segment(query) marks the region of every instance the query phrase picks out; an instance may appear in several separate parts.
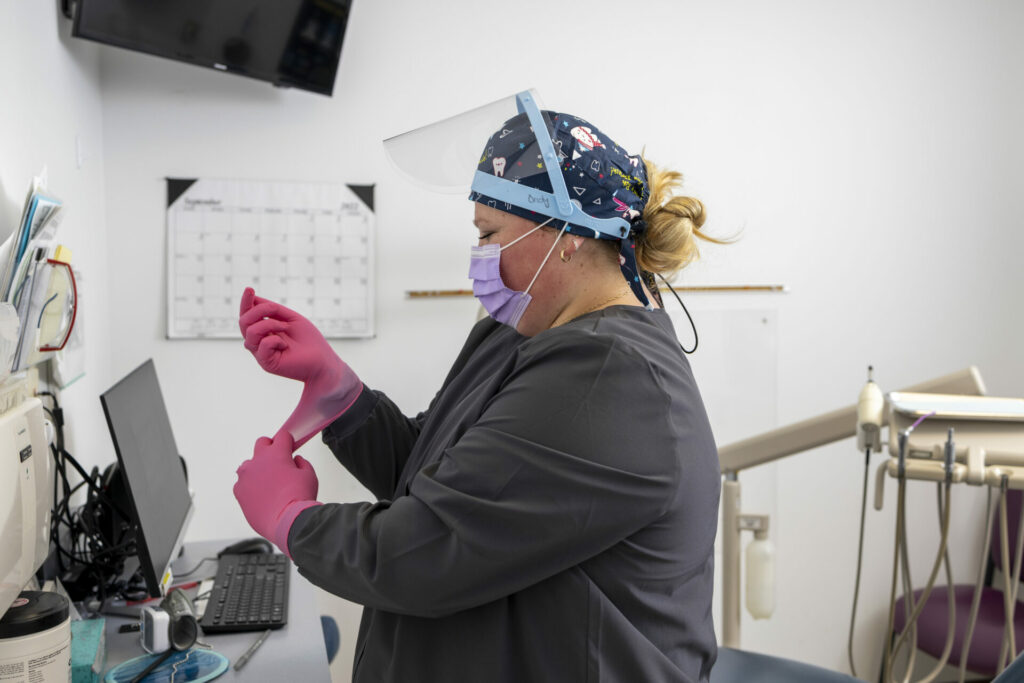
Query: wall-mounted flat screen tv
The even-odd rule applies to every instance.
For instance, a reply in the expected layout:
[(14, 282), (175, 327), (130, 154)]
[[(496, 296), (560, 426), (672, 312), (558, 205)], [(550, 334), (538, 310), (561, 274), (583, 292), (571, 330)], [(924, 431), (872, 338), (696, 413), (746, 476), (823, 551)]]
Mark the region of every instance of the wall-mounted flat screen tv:
[(351, 0), (76, 0), (74, 7), (72, 35), (78, 37), (270, 82), (276, 85), (294, 87), (331, 96), (351, 7)]

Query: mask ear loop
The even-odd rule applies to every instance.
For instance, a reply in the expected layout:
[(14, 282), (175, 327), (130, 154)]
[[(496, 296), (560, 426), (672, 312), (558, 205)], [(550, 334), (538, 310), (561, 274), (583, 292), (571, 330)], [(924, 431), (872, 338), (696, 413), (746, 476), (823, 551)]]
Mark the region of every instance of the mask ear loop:
[(524, 295), (529, 292), (539, 275), (541, 271), (553, 252), (555, 248), (560, 240), (561, 236), (565, 233), (568, 223), (564, 222), (563, 227), (559, 233), (534, 276), (523, 293)]
[(499, 253), (501, 252), (545, 226), (553, 220), (553, 217), (549, 217), (547, 220), (505, 245), (499, 248)]
[(680, 344), (681, 350), (687, 354), (691, 354), (695, 352), (698, 346), (699, 342), (698, 334), (693, 319), (684, 303), (672, 286), (659, 272), (658, 276), (669, 289), (679, 302), (687, 316), (694, 334), (694, 343), (692, 349), (687, 349)]

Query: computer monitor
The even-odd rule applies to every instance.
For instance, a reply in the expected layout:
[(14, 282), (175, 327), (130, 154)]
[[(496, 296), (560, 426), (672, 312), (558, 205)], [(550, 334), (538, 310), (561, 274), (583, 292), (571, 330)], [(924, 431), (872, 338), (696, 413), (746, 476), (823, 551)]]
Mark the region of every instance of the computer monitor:
[(192, 501), (153, 363), (151, 358), (134, 370), (100, 397), (124, 481), (129, 494), (138, 557), (150, 596), (156, 597), (165, 593), (171, 580), (170, 565), (180, 549), (193, 508)]
[(331, 96), (351, 10), (351, 0), (177, 0), (173, 2), (131, 2), (124, 0), (76, 0), (72, 35), (115, 46), (270, 82), (280, 86), (291, 86)]

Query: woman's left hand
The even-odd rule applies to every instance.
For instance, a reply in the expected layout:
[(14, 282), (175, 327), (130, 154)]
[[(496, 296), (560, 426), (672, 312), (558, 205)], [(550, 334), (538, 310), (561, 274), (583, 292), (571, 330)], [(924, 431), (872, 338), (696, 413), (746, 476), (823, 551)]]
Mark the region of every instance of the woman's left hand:
[(292, 457), (293, 441), (291, 435), (283, 429), (272, 439), (262, 436), (255, 444), (253, 458), (244, 462), (237, 470), (238, 478), (233, 490), (248, 523), (258, 534), (274, 543), (287, 554), (287, 537), (291, 524), (301, 511), (317, 504), (318, 480), (312, 465), (301, 456)]

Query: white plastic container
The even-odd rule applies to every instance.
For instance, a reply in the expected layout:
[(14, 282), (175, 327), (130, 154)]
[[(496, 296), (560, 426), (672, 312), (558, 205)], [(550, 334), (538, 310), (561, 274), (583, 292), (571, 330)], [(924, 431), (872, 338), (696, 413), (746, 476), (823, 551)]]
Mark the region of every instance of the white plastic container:
[(36, 591), (23, 591), (14, 601), (0, 620), (0, 683), (69, 683), (71, 679), (71, 647), (70, 611), (67, 599), (56, 593)]
[(773, 543), (768, 538), (756, 539), (749, 544), (746, 550), (746, 606), (749, 613), (756, 619), (768, 619), (774, 611), (774, 558), (775, 552)]

